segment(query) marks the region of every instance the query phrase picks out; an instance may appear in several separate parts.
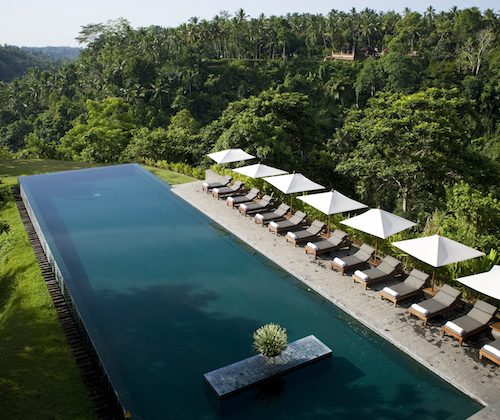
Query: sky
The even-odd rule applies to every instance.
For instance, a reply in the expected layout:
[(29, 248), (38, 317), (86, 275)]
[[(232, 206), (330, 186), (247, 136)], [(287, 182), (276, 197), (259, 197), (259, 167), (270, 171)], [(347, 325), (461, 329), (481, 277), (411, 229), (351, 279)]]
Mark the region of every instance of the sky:
[[(256, 17), (262, 13), (266, 15), (284, 15), (288, 13), (320, 13), (325, 14), (333, 9), (349, 11), (353, 6), (360, 11), (366, 7), (377, 10), (394, 10), (400, 12), (406, 6), (413, 10), (422, 12), (431, 4), (431, 0), (415, 0), (411, 2), (405, 2), (394, 0), (369, 0), (363, 1), (349, 0), (205, 0), (187, 0), (181, 1), (159, 0), (0, 0), (0, 44), (23, 46), (79, 46), (75, 39), (82, 26), (92, 23), (101, 23), (121, 17), (126, 18), (135, 27), (155, 25), (168, 27), (176, 26), (194, 16), (201, 18), (210, 19), (223, 9), (232, 13), (242, 7), (250, 17)], [(477, 6), (482, 10), (490, 8), (498, 12), (498, 0), (478, 0), (474, 1), (460, 0), (434, 0), (433, 7), (437, 10), (449, 10), (453, 5), (462, 8)]]

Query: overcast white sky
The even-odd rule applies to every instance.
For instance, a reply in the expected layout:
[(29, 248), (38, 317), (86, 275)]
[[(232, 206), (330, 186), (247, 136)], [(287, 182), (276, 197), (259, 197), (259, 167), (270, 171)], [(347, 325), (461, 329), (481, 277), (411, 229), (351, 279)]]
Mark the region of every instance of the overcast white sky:
[(406, 5), (413, 10), (423, 12), (431, 3), (436, 10), (447, 10), (455, 5), (461, 8), (476, 6), (483, 10), (490, 8), (498, 11), (499, 0), (478, 0), (474, 1), (460, 0), (451, 1), (445, 0), (415, 0), (411, 2), (403, 2), (395, 0), (376, 0), (356, 1), (338, 0), (334, 1), (318, 0), (190, 0), (181, 1), (159, 0), (0, 0), (0, 44), (24, 46), (59, 46), (64, 45), (77, 46), (75, 39), (81, 27), (87, 24), (104, 22), (121, 17), (128, 19), (134, 27), (154, 25), (167, 26), (176, 26), (194, 16), (209, 19), (222, 10), (227, 10), (231, 13), (242, 7), (249, 16), (255, 17), (262, 13), (269, 15), (282, 15), (295, 12), (326, 13), (332, 9), (349, 11), (353, 6), (360, 10), (367, 7), (377, 10), (391, 10), (402, 11)]

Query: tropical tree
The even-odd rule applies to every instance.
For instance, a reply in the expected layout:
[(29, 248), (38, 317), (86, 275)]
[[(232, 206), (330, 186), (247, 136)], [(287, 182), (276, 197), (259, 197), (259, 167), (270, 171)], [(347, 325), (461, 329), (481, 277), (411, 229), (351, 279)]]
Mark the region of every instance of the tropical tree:
[[(370, 100), (366, 109), (351, 111), (341, 132), (345, 143), (347, 137), (349, 150), (346, 159), (336, 167), (340, 171), (357, 178), (359, 191), (366, 199), (371, 199), (374, 205), (380, 204), (382, 198), (399, 197), (402, 212), (407, 215), (430, 209), (438, 204), (435, 200), (442, 195), (443, 183), (460, 178), (460, 174), (467, 163), (462, 160), (463, 152), (470, 144), (473, 125), (471, 114), (471, 101), (457, 96), (457, 90), (431, 89), (411, 95), (391, 94), (384, 94)], [(395, 208), (395, 203), (381, 203)]]

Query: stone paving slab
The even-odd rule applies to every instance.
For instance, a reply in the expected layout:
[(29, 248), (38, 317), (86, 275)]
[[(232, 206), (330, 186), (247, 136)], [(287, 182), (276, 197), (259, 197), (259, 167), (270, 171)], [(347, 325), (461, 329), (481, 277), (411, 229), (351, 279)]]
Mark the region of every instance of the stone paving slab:
[(204, 374), (205, 379), (219, 398), (223, 398), (276, 377), (298, 369), (310, 364), (324, 359), (332, 355), (332, 350), (313, 335), (310, 335), (289, 344), (282, 354), (271, 360), (259, 354), (232, 364)]
[[(201, 181), (173, 186), (173, 192), (282, 268), (372, 330), (471, 397), (487, 406), (472, 418), (479, 419), (500, 419), (500, 381), (499, 368), (491, 363), (479, 361), (479, 347), (493, 339), (486, 333), (473, 340), (467, 340), (462, 347), (450, 337), (441, 337), (439, 331), (445, 320), (441, 317), (429, 323), (425, 329), (416, 318), (409, 318), (406, 314), (406, 310), (413, 301), (404, 302), (402, 306), (395, 307), (390, 303), (379, 298), (378, 291), (388, 284), (381, 283), (376, 290), (365, 290), (361, 285), (353, 283), (350, 276), (343, 276), (329, 268), (328, 262), (313, 259), (305, 253), (302, 247), (296, 247), (285, 241), (284, 237), (271, 234), (268, 229), (254, 223), (250, 217), (242, 216), (221, 200), (216, 200), (212, 196), (201, 192)], [(451, 320), (463, 314), (458, 309), (447, 314)]]

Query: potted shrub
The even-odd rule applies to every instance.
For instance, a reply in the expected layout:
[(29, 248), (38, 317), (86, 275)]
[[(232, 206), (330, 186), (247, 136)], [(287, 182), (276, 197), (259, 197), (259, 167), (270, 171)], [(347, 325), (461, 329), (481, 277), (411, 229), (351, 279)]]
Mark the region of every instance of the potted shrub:
[(282, 353), (288, 347), (288, 338), (286, 329), (274, 323), (270, 323), (262, 326), (253, 333), (253, 346), (256, 352), (257, 352), (268, 358), (271, 358), (274, 363), (274, 358)]

